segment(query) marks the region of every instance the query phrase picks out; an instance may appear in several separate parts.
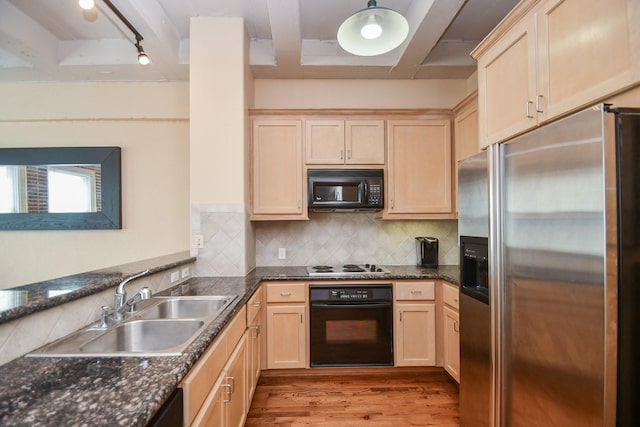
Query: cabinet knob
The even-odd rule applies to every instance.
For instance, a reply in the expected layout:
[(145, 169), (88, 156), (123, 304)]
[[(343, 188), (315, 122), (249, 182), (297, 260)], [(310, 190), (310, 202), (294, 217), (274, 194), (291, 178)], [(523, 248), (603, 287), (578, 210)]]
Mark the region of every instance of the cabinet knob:
[(254, 305), (253, 303), (254, 307), (259, 307), (261, 306), (261, 302), (259, 301), (255, 302)]
[(347, 159), (351, 159), (351, 150), (347, 150)]
[(459, 323), (458, 321), (454, 321), (454, 330), (455, 332), (459, 332)]
[(416, 295), (422, 294), (422, 291), (420, 290), (411, 290), (411, 294)]
[(292, 295), (290, 294), (292, 293), (287, 291), (284, 291), (280, 292), (280, 295), (284, 297)]
[(340, 160), (343, 160), (344, 154), (344, 150), (340, 150)]

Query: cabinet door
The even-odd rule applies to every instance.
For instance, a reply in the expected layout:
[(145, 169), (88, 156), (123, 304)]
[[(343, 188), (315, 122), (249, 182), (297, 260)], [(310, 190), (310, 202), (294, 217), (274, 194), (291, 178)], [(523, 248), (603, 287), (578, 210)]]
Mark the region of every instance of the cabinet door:
[(478, 82), (480, 145), (484, 147), (535, 126), (537, 122), (535, 112), (536, 85), (535, 16), (527, 16), (519, 22), (501, 39), (478, 59)]
[(193, 427), (222, 426), (227, 426), (227, 414), (225, 411), (225, 401), (227, 398), (230, 386), (225, 386), (226, 382), (222, 375), (216, 384), (215, 384), (203, 405), (202, 409), (194, 419), (192, 424), (184, 424)]
[(249, 326), (248, 339), (248, 390), (247, 408), (249, 408), (260, 374), (261, 368), (261, 342), (262, 338), (261, 323), (262, 314), (260, 310), (255, 318), (255, 321)]
[(267, 369), (294, 368), (302, 368), (306, 366), (306, 338), (305, 305), (275, 305), (267, 304)]
[(444, 309), (444, 354), (444, 368), (456, 381), (460, 381), (459, 375), (460, 361), (459, 327), (459, 316), (457, 311), (445, 306)]
[(609, 94), (629, 86), (638, 81), (640, 35), (638, 31), (640, 6), (637, 1), (627, 0), (547, 0), (538, 11), (538, 22), (539, 94), (542, 95), (540, 120), (547, 120), (570, 110), (591, 104)]
[(458, 176), (458, 162), (470, 156), (480, 152), (478, 118), (478, 111), (477, 96), (475, 96), (466, 107), (456, 113), (454, 120), (454, 150), (453, 183), (455, 211), (457, 212)]
[(343, 164), (345, 157), (345, 135), (344, 120), (305, 120), (305, 152), (306, 164)]
[(246, 382), (247, 350), (247, 334), (244, 334), (237, 346), (228, 363), (228, 369), (225, 379), (227, 386), (227, 395), (224, 401), (226, 406), (225, 410), (227, 413), (227, 426), (232, 427), (243, 427), (248, 410), (247, 406), (247, 386)]
[(413, 304), (397, 303), (396, 306), (395, 316), (396, 366), (434, 366), (436, 362), (435, 335), (435, 304), (431, 303), (417, 303)]
[(388, 122), (388, 154), (387, 201), (386, 212), (390, 217), (394, 214), (452, 213), (452, 157), (450, 128), (452, 123), (448, 120), (396, 120)]
[(306, 215), (303, 193), (302, 154), (302, 125), (300, 120), (261, 120), (255, 119), (253, 127), (253, 186), (252, 190), (253, 215), (287, 215), (300, 217)]
[(346, 164), (377, 164), (384, 165), (385, 159), (384, 128), (384, 120), (346, 120), (345, 124), (346, 140)]
[[(227, 336), (230, 332), (228, 327), (217, 337), (215, 342), (210, 346), (183, 380), (181, 385), (184, 393), (184, 408), (183, 421), (186, 426), (190, 426), (196, 417), (201, 418), (205, 417), (202, 412), (209, 412), (213, 409), (203, 409), (210, 405), (218, 404), (212, 396), (212, 390), (217, 390), (218, 385), (214, 385), (222, 372), (228, 357), (227, 348)], [(206, 419), (212, 416), (206, 415)]]

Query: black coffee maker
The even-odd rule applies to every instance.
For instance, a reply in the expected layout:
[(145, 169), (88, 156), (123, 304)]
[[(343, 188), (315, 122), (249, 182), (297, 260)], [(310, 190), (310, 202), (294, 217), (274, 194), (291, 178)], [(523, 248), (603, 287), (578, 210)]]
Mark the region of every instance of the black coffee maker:
[(431, 237), (416, 237), (417, 265), (423, 267), (430, 268), (434, 268), (438, 267), (438, 239)]

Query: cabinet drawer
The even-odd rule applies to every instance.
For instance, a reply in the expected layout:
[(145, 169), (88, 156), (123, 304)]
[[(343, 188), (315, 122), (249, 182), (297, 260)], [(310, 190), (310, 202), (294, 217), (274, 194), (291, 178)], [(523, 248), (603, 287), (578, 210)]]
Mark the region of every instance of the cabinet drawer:
[(215, 382), (221, 373), (228, 356), (227, 351), (227, 331), (224, 331), (209, 348), (189, 372), (182, 382), (182, 386), (184, 393), (184, 425), (189, 426), (197, 415), (210, 392)]
[(443, 282), (443, 302), (448, 305), (458, 310), (459, 306), (459, 289), (453, 285)]
[(247, 320), (246, 308), (244, 305), (227, 328), (226, 334), (227, 344), (227, 354), (224, 356), (228, 357), (235, 347), (242, 336), (246, 329), (247, 325), (246, 318)]
[(412, 281), (410, 282), (397, 282), (395, 287), (396, 291), (396, 300), (435, 300), (435, 281)]
[(263, 286), (260, 286), (255, 292), (253, 296), (249, 300), (247, 303), (247, 325), (252, 325), (255, 318), (259, 313), (263, 303)]
[(278, 302), (306, 302), (306, 297), (305, 293), (306, 287), (304, 283), (267, 283), (267, 303)]

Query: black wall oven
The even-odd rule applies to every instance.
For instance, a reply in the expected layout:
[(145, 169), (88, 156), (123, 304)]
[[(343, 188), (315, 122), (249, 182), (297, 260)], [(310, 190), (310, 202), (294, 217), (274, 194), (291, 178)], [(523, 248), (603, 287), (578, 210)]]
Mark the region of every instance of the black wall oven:
[(352, 284), (336, 287), (312, 284), (309, 288), (310, 296), (310, 367), (331, 366), (349, 366), (353, 365), (370, 366), (392, 366), (394, 362), (393, 349), (393, 300), (391, 284)]

